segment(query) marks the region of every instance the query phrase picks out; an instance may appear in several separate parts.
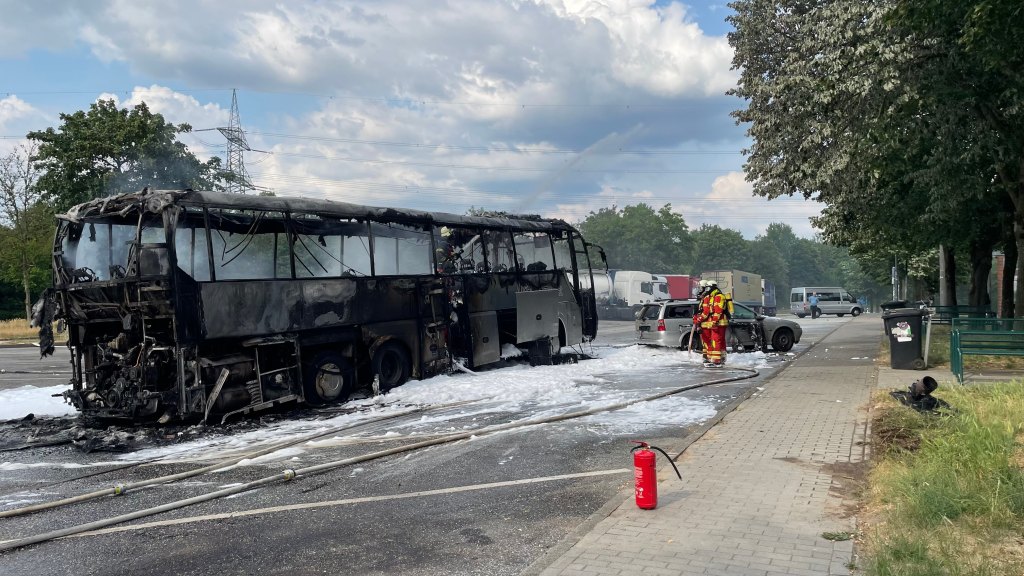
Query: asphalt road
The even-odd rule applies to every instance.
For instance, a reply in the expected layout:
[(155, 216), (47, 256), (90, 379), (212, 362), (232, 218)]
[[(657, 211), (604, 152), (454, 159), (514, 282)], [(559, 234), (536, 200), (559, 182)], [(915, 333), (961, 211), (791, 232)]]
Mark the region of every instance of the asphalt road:
[(53, 355), (45, 358), (40, 358), (40, 349), (36, 346), (20, 346), (0, 346), (0, 390), (19, 387), (27, 385), (43, 387), (53, 386), (68, 383), (70, 370), (70, 356), (66, 347), (58, 347)]
[[(522, 572), (611, 501), (619, 502), (632, 481), (629, 440), (640, 437), (657, 445), (678, 446), (696, 426), (663, 424), (627, 433), (604, 429), (588, 420), (567, 420), (557, 423), (521, 428), (403, 453), (269, 485), (226, 498), (200, 503), (117, 525), (106, 531), (44, 542), (0, 554), (0, 572), (8, 576), (75, 573), (79, 575), (303, 574), (512, 575)], [(17, 508), (19, 500), (46, 501), (203, 466), (217, 459), (183, 458), (176, 462), (143, 465), (71, 481), (66, 481), (111, 468), (114, 454), (84, 453), (69, 445), (0, 452), (0, 509)], [(39, 513), (0, 520), (0, 540), (11, 540), (153, 507), (281, 473), (290, 461), (278, 459), (264, 464), (249, 465)], [(370, 424), (329, 436), (298, 460), (303, 467), (344, 459), (482, 425), (478, 418), (494, 425), (533, 414), (474, 414), (473, 420), (422, 414)], [(0, 377), (0, 385), (54, 385), (52, 378), (67, 377), (67, 357), (38, 361), (38, 348), (0, 348)], [(608, 386), (640, 395), (740, 373), (682, 366), (640, 379), (625, 373), (604, 375)], [(706, 401), (723, 411), (786, 364), (780, 357), (755, 378), (683, 392), (686, 397)], [(803, 319), (804, 337), (792, 352), (801, 353), (846, 319)], [(632, 343), (632, 322), (603, 322), (597, 344), (623, 346)], [(200, 436), (229, 447), (233, 434), (260, 429), (260, 420), (222, 432), (181, 430), (174, 433), (181, 437)], [(316, 430), (317, 415), (300, 415)], [(422, 425), (424, 433), (413, 437), (403, 433)]]

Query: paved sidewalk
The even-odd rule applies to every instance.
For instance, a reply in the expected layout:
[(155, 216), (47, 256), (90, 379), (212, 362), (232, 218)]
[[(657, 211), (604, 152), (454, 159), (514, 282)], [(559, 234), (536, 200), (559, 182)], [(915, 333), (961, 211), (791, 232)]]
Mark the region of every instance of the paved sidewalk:
[(526, 571), (546, 575), (717, 575), (721, 576), (848, 575), (853, 561), (853, 542), (824, 539), (823, 533), (855, 532), (855, 520), (843, 512), (844, 494), (850, 490), (855, 468), (867, 460), (868, 401), (880, 370), (906, 375), (904, 388), (921, 373), (880, 368), (876, 364), (882, 333), (879, 315), (855, 317), (821, 340), (685, 450), (677, 462), (684, 481), (680, 482), (660, 455), (658, 508), (644, 511), (636, 507), (631, 494), (572, 546), (568, 541)]

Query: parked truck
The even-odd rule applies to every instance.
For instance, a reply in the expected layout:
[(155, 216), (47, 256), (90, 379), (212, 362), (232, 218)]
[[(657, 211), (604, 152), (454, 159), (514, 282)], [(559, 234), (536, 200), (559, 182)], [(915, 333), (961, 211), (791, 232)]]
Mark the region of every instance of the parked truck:
[(609, 320), (633, 320), (636, 312), (644, 304), (652, 301), (670, 298), (665, 278), (641, 271), (613, 270), (608, 272), (593, 270), (595, 294), (599, 318)]
[(721, 291), (730, 295), (734, 302), (743, 304), (759, 313), (763, 314), (764, 306), (762, 288), (762, 279), (760, 275), (738, 270), (713, 270), (701, 273), (701, 280), (714, 280)]
[(670, 298), (675, 299), (694, 299), (697, 293), (700, 277), (693, 275), (665, 274), (660, 276), (665, 278), (667, 285), (667, 290)]
[(762, 290), (762, 309), (761, 313), (766, 316), (775, 316), (777, 312), (776, 289), (773, 282), (762, 278), (761, 282)]

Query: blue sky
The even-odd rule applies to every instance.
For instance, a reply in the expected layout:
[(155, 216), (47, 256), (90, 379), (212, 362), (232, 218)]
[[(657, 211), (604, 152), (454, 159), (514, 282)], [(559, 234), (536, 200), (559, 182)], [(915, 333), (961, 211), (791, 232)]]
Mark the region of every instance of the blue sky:
[(787, 223), (802, 237), (814, 234), (807, 218), (820, 210), (815, 202), (786, 198), (769, 201), (753, 197), (743, 174), (744, 132), (728, 114), (743, 103), (724, 94), (735, 82), (725, 2), (675, 2), (640, 0), (435, 0), (429, 3), (392, 0), (221, 1), (190, 0), (168, 3), (134, 0), (97, 0), (88, 2), (0, 0), (0, 152), (18, 144), (26, 132), (58, 125), (60, 113), (85, 109), (98, 98), (115, 98), (122, 107), (142, 102), (174, 123), (189, 123), (197, 131), (182, 138), (198, 156), (225, 155), (225, 140), (214, 129), (228, 124), (232, 90), (237, 91), (242, 126), (254, 151), (244, 156), (252, 182), (277, 194), (321, 197), (359, 203), (464, 213), (470, 207), (542, 214), (577, 222), (599, 208), (645, 203), (657, 208), (669, 202), (693, 229), (706, 222), (736, 229), (751, 239), (773, 222)]

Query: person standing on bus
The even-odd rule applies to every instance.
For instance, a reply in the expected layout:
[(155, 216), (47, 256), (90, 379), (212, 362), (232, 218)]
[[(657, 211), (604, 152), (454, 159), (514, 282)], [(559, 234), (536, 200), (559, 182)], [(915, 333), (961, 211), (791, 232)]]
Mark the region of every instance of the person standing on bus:
[(701, 301), (694, 316), (694, 325), (699, 326), (705, 367), (723, 367), (726, 358), (725, 343), (726, 332), (728, 325), (727, 298), (719, 289), (715, 280), (701, 280)]
[(816, 292), (813, 292), (808, 298), (808, 302), (810, 306), (811, 310), (811, 318), (814, 319), (818, 318), (821, 314), (820, 310), (818, 306), (819, 302), (819, 298)]

